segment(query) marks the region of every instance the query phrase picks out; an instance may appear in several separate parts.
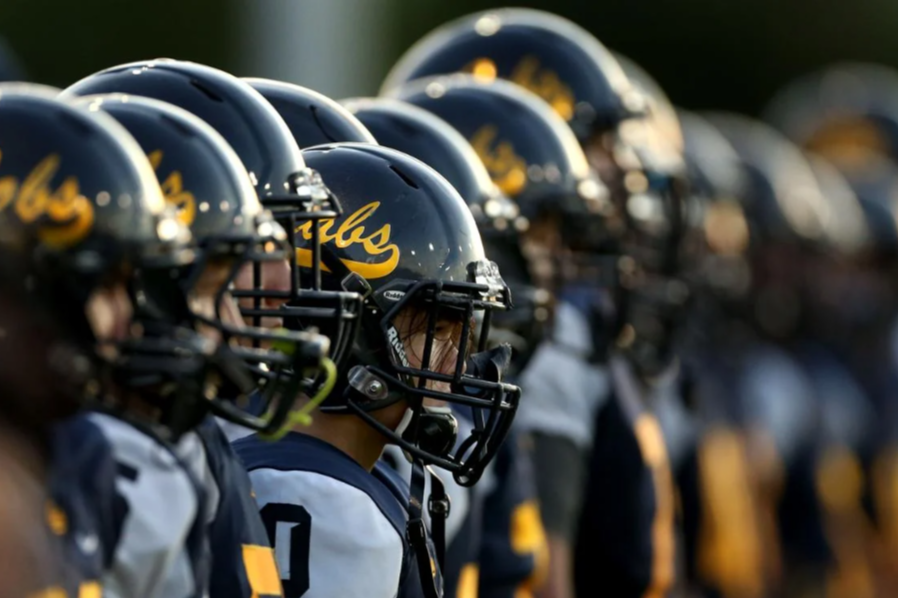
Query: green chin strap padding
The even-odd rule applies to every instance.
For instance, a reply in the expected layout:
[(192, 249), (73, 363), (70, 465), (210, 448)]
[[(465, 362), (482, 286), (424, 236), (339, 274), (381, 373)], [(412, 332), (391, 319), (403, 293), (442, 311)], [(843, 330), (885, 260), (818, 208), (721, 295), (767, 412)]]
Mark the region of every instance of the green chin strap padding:
[(311, 413), (329, 396), (335, 385), (338, 372), (335, 364), (330, 358), (324, 357), (319, 365), (325, 374), (325, 380), (316, 394), (301, 407), (292, 411), (282, 427), (277, 432), (261, 437), (267, 441), (277, 441), (296, 426), (309, 426), (312, 422)]

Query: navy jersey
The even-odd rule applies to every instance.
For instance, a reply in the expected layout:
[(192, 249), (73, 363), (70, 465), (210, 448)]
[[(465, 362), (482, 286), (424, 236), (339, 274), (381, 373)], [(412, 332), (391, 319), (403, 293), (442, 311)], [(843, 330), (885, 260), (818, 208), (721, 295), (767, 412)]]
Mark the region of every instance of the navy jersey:
[[(447, 527), (446, 554), (443, 574), (447, 597), (478, 597), (477, 588), (480, 574), (479, 551), (482, 537), (484, 497), (473, 488), (466, 488), (456, 485), (447, 487), (447, 494), (450, 499), (450, 516), (455, 516), (458, 520), (452, 531)], [(451, 479), (450, 473), (440, 472), (441, 479)], [(458, 514), (452, 515), (453, 510)]]
[(10, 443), (9, 430), (4, 428), (5, 437), (0, 448), (0, 486), (5, 492), (0, 508), (0, 596), (7, 597), (40, 596), (79, 596), (83, 588), (85, 596), (99, 596), (96, 581), (85, 580), (77, 569), (69, 566), (67, 552), (63, 551), (67, 522), (65, 516), (47, 497), (45, 483), (32, 468), (36, 463), (20, 461), (30, 448), (10, 446), (20, 443), (20, 438)]
[(405, 492), (402, 481), (386, 472), (370, 473), (349, 456), (325, 442), (297, 432), (291, 432), (276, 443), (265, 442), (255, 434), (236, 441), (233, 446), (249, 472), (262, 518), (275, 553), (285, 596), (376, 597), (421, 597), (422, 593), (415, 558), (406, 538), (407, 506), (401, 499)]
[(116, 492), (117, 467), (107, 440), (98, 426), (87, 418), (77, 418), (55, 426), (51, 436), (51, 466), (48, 486), (50, 501), (47, 507), (47, 526), (58, 539), (58, 547), (66, 566), (55, 593), (47, 592), (48, 596), (84, 597), (89, 596), (101, 597), (102, 590), (100, 582), (108, 562), (104, 550), (117, 546), (119, 530), (109, 524), (124, 519), (127, 509), (123, 497)]
[(478, 597), (523, 597), (534, 596), (534, 589), (540, 586), (548, 565), (548, 549), (537, 500), (535, 479), (526, 436), (512, 432), (501, 448), (485, 479), (482, 489), (475, 485), (474, 492), (484, 495), (482, 528), (478, 559), (479, 565)]
[[(686, 386), (682, 389), (684, 404), (690, 406), (693, 421), (682, 447), (672, 452), (680, 501), (683, 538), (683, 563), (690, 588), (686, 593), (699, 596), (762, 596), (768, 590), (767, 569), (763, 556), (778, 554), (778, 550), (769, 546), (768, 534), (774, 524), (764, 516), (772, 513), (757, 481), (759, 461), (753, 454), (746, 411), (740, 392), (741, 353), (750, 349), (745, 343), (738, 350), (717, 344), (712, 352), (693, 352), (685, 362), (682, 373)], [(725, 559), (732, 554), (740, 555), (738, 560)]]
[[(208, 589), (210, 597), (282, 597), (283, 593), (272, 549), (254, 498), (250, 480), (241, 462), (214, 418), (208, 417), (180, 443), (178, 449), (183, 459), (194, 468), (194, 474), (203, 484), (207, 500), (206, 515), (208, 540), (211, 551), (211, 576)], [(201, 443), (192, 443), (194, 434)]]
[(105, 596), (184, 597), (205, 595), (208, 575), (208, 559), (204, 528), (203, 491), (188, 469), (171, 448), (150, 433), (122, 420), (100, 413), (84, 413), (59, 425), (54, 442), (55, 463), (50, 487), (56, 502), (68, 520), (70, 554), (88, 581), (98, 568), (102, 590)]
[(675, 568), (674, 506), (673, 485), (662, 434), (656, 419), (643, 406), (642, 392), (628, 364), (619, 357), (613, 357), (610, 364), (614, 390), (613, 397), (597, 416), (589, 482), (582, 512), (575, 564), (577, 593), (581, 596), (665, 596), (673, 583)]

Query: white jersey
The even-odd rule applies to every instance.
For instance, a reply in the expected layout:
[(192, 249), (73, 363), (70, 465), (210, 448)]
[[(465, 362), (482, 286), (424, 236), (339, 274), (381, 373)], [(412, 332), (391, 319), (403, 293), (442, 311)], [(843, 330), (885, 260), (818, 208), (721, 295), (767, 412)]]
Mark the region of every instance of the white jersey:
[(204, 592), (207, 570), (206, 557), (200, 544), (204, 521), (202, 492), (183, 464), (168, 447), (151, 435), (122, 420), (100, 413), (91, 413), (88, 417), (102, 432), (107, 440), (118, 470), (114, 486), (125, 507), (121, 519), (113, 522), (115, 545), (107, 548), (109, 562), (102, 578), (103, 595), (115, 597), (192, 597)]
[(210, 573), (207, 590), (211, 597), (279, 597), (283, 595), (269, 538), (260, 517), (249, 478), (242, 463), (214, 417), (209, 416), (194, 429), (181, 437), (175, 449), (182, 461), (201, 485), (205, 499), (204, 514), (205, 533), (198, 544), (210, 560)]
[(514, 424), (522, 431), (532, 431), (564, 437), (580, 448), (587, 448), (591, 445), (593, 424), (599, 407), (608, 399), (610, 387), (607, 369), (587, 361), (593, 350), (589, 321), (573, 306), (563, 301), (557, 305), (555, 316), (555, 329), (552, 337), (541, 342), (521, 376), (522, 396)]
[(414, 560), (406, 539), (407, 512), (399, 492), (380, 476), (368, 472), (347, 455), (324, 442), (300, 433), (292, 432), (276, 443), (267, 443), (254, 435), (238, 440), (233, 446), (249, 471), (263, 522), (273, 538), (276, 558), (286, 597), (376, 597), (421, 596)]

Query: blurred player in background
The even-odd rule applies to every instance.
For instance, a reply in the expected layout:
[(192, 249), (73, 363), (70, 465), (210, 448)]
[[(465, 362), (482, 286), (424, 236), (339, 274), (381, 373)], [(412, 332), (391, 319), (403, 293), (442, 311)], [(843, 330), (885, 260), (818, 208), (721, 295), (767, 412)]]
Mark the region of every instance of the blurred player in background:
[(686, 592), (720, 594), (727, 596), (762, 593), (765, 583), (765, 551), (778, 555), (763, 545), (764, 532), (771, 532), (770, 512), (760, 500), (754, 469), (772, 467), (764, 454), (754, 454), (759, 463), (751, 463), (738, 398), (731, 390), (731, 367), (721, 367), (733, 361), (719, 359), (710, 366), (718, 351), (743, 342), (746, 326), (734, 317), (730, 306), (749, 291), (747, 254), (750, 232), (737, 198), (744, 196), (747, 175), (734, 148), (719, 131), (699, 115), (680, 111), (678, 115), (684, 136), (684, 149), (693, 195), (702, 201), (704, 243), (707, 253), (698, 274), (688, 328), (681, 350), (683, 367), (682, 408), (662, 420), (681, 503)]
[[(636, 153), (625, 138), (628, 125), (645, 112), (645, 103), (611, 55), (597, 40), (571, 22), (541, 11), (503, 9), (475, 14), (446, 25), (422, 39), (394, 67), (382, 89), (387, 91), (407, 81), (435, 74), (465, 71), (481, 82), (504, 78), (536, 93), (570, 126), (600, 178), (565, 196), (575, 197), (597, 184), (602, 191), (578, 217), (574, 211), (559, 221), (531, 219), (530, 239), (557, 234), (558, 243), (582, 243), (584, 237), (594, 246), (586, 248), (592, 259), (580, 262), (568, 254), (558, 262), (555, 288), (559, 299), (553, 336), (539, 348), (521, 378), (526, 394), (520, 425), (534, 433), (537, 476), (553, 566), (545, 593), (564, 596), (572, 594), (573, 551), (594, 436), (593, 423), (602, 406), (610, 407), (611, 380), (605, 367), (610, 349), (620, 337), (627, 346), (639, 347), (648, 329), (627, 326), (629, 297), (642, 264), (626, 253), (636, 249), (640, 231), (631, 226), (642, 217), (663, 223), (671, 207), (644, 193), (649, 186)], [(673, 567), (672, 513), (669, 489), (657, 491), (651, 461), (665, 469), (661, 433), (639, 399), (628, 410), (613, 409), (610, 427), (624, 431), (616, 441), (634, 460), (616, 459), (633, 493), (608, 495), (609, 502), (622, 501), (622, 505), (606, 506), (608, 518), (633, 525), (629, 532), (598, 535), (600, 552), (607, 538), (607, 550), (588, 575), (623, 594), (663, 591), (671, 582)], [(487, 137), (489, 129), (480, 132), (475, 144), (500, 186), (526, 185), (531, 194), (552, 184), (571, 184), (564, 173), (553, 182), (552, 162), (533, 161), (541, 167), (515, 174), (513, 152), (527, 154), (520, 146), (525, 128), (507, 137)], [(618, 551), (611, 539), (619, 536), (640, 547), (638, 551)], [(420, 96), (436, 104), (443, 94), (435, 84), (425, 90)], [(562, 214), (573, 204), (547, 193)], [(557, 246), (541, 240), (547, 255), (561, 256)], [(652, 525), (658, 512), (656, 498), (668, 529)], [(528, 217), (526, 203), (511, 193)], [(585, 261), (593, 267), (572, 275)], [(543, 134), (523, 145), (541, 143)], [(584, 227), (573, 233), (567, 227)], [(630, 205), (631, 195), (640, 196)]]
[(815, 318), (814, 333), (829, 349), (840, 367), (846, 368), (862, 387), (849, 396), (864, 399), (847, 402), (851, 411), (841, 415), (838, 421), (858, 432), (845, 445), (850, 452), (852, 469), (863, 496), (864, 512), (872, 517), (873, 532), (862, 514), (853, 518), (853, 525), (842, 525), (839, 536), (855, 539), (851, 548), (842, 549), (842, 562), (857, 564), (851, 570), (872, 576), (866, 565), (873, 564), (877, 592), (889, 595), (896, 586), (891, 547), (895, 546), (892, 499), (889, 490), (896, 480), (893, 420), (895, 369), (894, 353), (896, 245), (896, 150), (898, 75), (891, 69), (877, 65), (841, 63), (807, 75), (786, 86), (771, 101), (767, 111), (768, 119), (798, 144), (830, 162), (846, 180), (860, 201), (873, 241), (860, 257), (833, 267), (819, 275), (818, 310), (827, 309), (829, 319)]
[[(62, 319), (59, 350), (47, 358), (69, 374), (53, 378), (63, 385), (58, 397), (76, 397), (83, 406), (95, 408), (94, 416), (76, 417), (55, 428), (50, 441), (52, 463), (48, 486), (54, 502), (48, 508), (48, 525), (59, 538), (69, 567), (51, 591), (89, 596), (100, 593), (198, 593), (200, 570), (194, 568), (189, 554), (158, 552), (153, 540), (138, 532), (145, 567), (155, 564), (155, 578), (141, 587), (146, 578), (119, 560), (121, 523), (130, 498), (128, 487), (121, 487), (121, 458), (147, 458), (135, 445), (114, 447), (108, 432), (123, 429), (142, 430), (139, 443), (152, 444), (149, 428), (165, 431), (183, 424), (171, 411), (176, 402), (200, 391), (190, 383), (202, 383), (206, 353), (197, 335), (149, 312), (157, 290), (137, 294), (139, 284), (128, 283), (136, 268), (170, 268), (190, 261), (189, 233), (167, 208), (149, 165), (133, 139), (111, 119), (61, 104), (42, 90), (23, 88), (4, 90), (6, 118), (2, 169), (14, 209), (3, 211), (6, 247), (19, 253), (27, 275), (21, 282), (36, 306), (45, 305)], [(183, 535), (193, 528), (200, 509), (196, 487), (171, 453), (161, 447), (151, 468), (166, 475), (168, 496), (179, 503), (167, 516), (174, 530)], [(25, 211), (29, 193), (54, 199), (48, 212)], [(106, 431), (99, 430), (107, 418), (100, 410), (116, 415)], [(34, 187), (15, 188), (18, 181), (31, 183)], [(163, 383), (181, 385), (177, 393)], [(134, 523), (144, 515), (134, 514), (129, 522)], [(33, 206), (47, 210), (47, 204)]]

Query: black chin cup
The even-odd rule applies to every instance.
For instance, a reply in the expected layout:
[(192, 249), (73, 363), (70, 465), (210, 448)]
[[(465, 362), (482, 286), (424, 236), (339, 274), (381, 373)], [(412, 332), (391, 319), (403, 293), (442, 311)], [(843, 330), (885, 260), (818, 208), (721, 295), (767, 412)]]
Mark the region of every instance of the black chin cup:
[(424, 408), (420, 412), (416, 410), (408, 427), (403, 433), (403, 439), (417, 446), (422, 451), (437, 456), (450, 456), (458, 437), (459, 428), (457, 419), (450, 413), (433, 413)]

